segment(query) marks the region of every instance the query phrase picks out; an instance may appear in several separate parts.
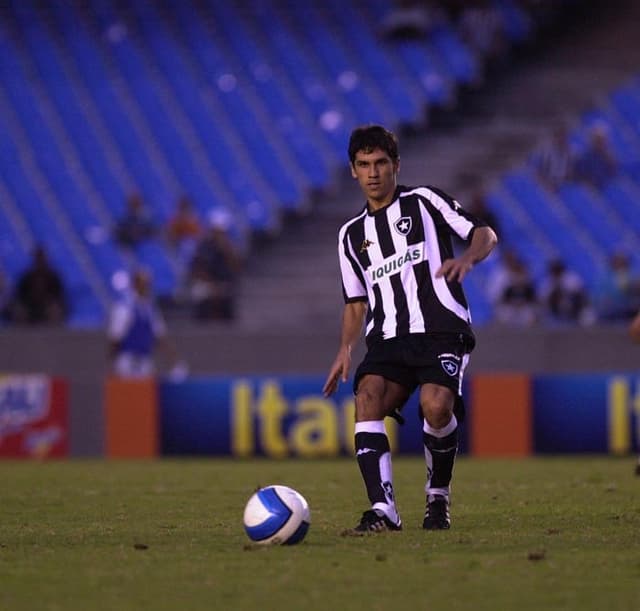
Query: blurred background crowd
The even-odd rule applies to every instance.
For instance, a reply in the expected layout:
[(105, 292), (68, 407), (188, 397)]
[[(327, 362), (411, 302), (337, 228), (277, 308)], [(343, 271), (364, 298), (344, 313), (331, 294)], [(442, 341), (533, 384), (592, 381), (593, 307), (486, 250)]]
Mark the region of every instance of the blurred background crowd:
[[(612, 12), (636, 11), (631, 3), (580, 2), (576, 0), (330, 0), (318, 1), (276, 0), (155, 2), (151, 0), (82, 0), (48, 2), (18, 0), (0, 3), (0, 306), (4, 325), (65, 325), (72, 328), (104, 328), (114, 305), (132, 291), (137, 270), (149, 273), (152, 297), (166, 317), (200, 323), (216, 320), (228, 325), (317, 324), (335, 320), (339, 296), (335, 231), (361, 204), (346, 183), (346, 146), (351, 128), (364, 123), (382, 123), (398, 132), (404, 153), (401, 183), (441, 185), (498, 231), (501, 249), (466, 285), (477, 325), (589, 325), (629, 321), (640, 308), (640, 72), (630, 37), (628, 54), (605, 73), (597, 62), (589, 73), (590, 57), (607, 55), (596, 38), (579, 35)], [(537, 59), (569, 37), (577, 42), (565, 64), (541, 65)], [(513, 80), (532, 72), (545, 85), (500, 102)], [(484, 148), (480, 164), (469, 163), (468, 151)], [(558, 82), (571, 73), (571, 88)], [(569, 71), (572, 60), (583, 69)]]

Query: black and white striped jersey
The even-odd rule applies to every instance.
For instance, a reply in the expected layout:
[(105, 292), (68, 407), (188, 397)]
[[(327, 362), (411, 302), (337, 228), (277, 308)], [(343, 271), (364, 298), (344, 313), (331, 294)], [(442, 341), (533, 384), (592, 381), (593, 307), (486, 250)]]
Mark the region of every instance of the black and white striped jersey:
[(470, 312), (461, 284), (456, 281), (451, 282), (434, 276), (443, 261), (454, 256), (451, 236), (455, 233), (463, 240), (470, 240), (474, 229), (487, 224), (463, 210), (455, 200), (439, 189), (428, 186), (415, 187), (397, 186), (393, 202), (379, 210), (370, 213), (367, 206), (357, 215), (344, 224), (339, 231), (339, 256), (345, 302), (367, 301), (369, 306), (366, 323), (366, 336), (368, 345), (377, 340), (417, 333), (463, 333), (472, 337)]

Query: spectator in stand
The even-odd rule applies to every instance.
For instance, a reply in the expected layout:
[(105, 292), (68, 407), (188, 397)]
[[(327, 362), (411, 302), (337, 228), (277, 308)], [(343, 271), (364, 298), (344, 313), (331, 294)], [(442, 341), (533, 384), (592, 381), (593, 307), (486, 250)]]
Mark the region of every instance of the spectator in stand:
[(198, 217), (194, 210), (191, 200), (186, 196), (182, 196), (178, 201), (175, 213), (168, 223), (166, 230), (167, 240), (176, 253), (179, 261), (185, 268), (193, 257), (194, 252), (199, 238), (202, 232), (202, 228)]
[(575, 163), (575, 178), (592, 186), (597, 189), (601, 189), (613, 178), (618, 174), (618, 163), (609, 141), (608, 131), (605, 125), (595, 125), (590, 132), (587, 147), (578, 157)]
[(50, 262), (43, 245), (35, 245), (31, 264), (18, 278), (13, 296), (8, 306), (10, 318), (13, 322), (25, 324), (59, 324), (65, 321), (67, 313), (67, 306), (64, 286), (59, 274)]
[(117, 222), (115, 229), (114, 236), (117, 242), (124, 246), (131, 248), (135, 248), (138, 244), (154, 236), (157, 231), (150, 215), (146, 209), (142, 197), (139, 193), (133, 193), (127, 199), (125, 215)]
[(538, 319), (538, 305), (535, 285), (524, 262), (513, 251), (506, 251), (502, 257), (502, 265), (494, 273), (494, 277), (490, 280), (489, 291), (493, 297), (495, 306), (496, 320), (500, 323), (506, 325), (524, 327), (532, 326)]
[(155, 302), (152, 290), (151, 276), (147, 271), (140, 269), (133, 272), (129, 289), (125, 295), (112, 306), (107, 334), (113, 374), (119, 377), (134, 378), (152, 377), (156, 372), (155, 359), (156, 348), (162, 349), (171, 368), (170, 375), (175, 379), (186, 376), (186, 365), (178, 360), (175, 349), (167, 338), (167, 327), (164, 319)]
[(572, 178), (575, 157), (570, 142), (566, 126), (558, 125), (552, 132), (551, 137), (542, 142), (534, 151), (531, 157), (531, 164), (540, 179), (548, 189), (555, 191), (566, 181)]
[(594, 314), (589, 305), (588, 294), (580, 277), (574, 272), (568, 269), (563, 261), (559, 259), (554, 259), (548, 264), (546, 277), (542, 281), (539, 292), (543, 313), (544, 321), (555, 324), (574, 324), (587, 325), (594, 322)]
[(178, 201), (175, 213), (168, 223), (167, 228), (167, 238), (169, 242), (175, 249), (180, 250), (184, 248), (192, 249), (192, 245), (195, 245), (202, 229), (199, 219), (194, 210), (193, 205), (189, 197), (183, 195)]
[(241, 264), (240, 257), (227, 233), (231, 225), (231, 215), (225, 211), (217, 210), (210, 215), (210, 226), (198, 243), (190, 266), (190, 294), (196, 320), (232, 320), (235, 316), (235, 300), (236, 280)]
[(625, 253), (618, 252), (612, 255), (609, 260), (607, 269), (601, 274), (596, 284), (593, 299), (598, 319), (605, 321), (627, 321), (632, 319), (640, 306), (640, 277), (633, 273), (629, 256)]

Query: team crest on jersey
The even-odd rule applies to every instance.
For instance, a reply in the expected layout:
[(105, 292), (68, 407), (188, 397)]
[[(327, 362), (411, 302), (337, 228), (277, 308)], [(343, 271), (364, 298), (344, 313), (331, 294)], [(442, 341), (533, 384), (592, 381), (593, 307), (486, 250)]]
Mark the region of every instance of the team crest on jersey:
[(411, 217), (407, 216), (403, 216), (394, 223), (394, 227), (400, 234), (404, 236), (408, 235), (411, 229), (412, 225), (412, 221)]
[(442, 367), (446, 373), (450, 376), (455, 377), (458, 373), (460, 368), (459, 363), (460, 358), (454, 354), (440, 354), (438, 357), (440, 361)]

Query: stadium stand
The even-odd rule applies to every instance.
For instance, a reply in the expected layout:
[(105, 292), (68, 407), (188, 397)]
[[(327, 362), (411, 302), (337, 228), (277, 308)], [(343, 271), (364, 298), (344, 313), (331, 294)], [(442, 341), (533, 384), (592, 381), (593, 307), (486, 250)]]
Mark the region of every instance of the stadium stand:
[(640, 239), (638, 220), (640, 216), (640, 136), (637, 115), (620, 113), (620, 108), (640, 108), (640, 80), (635, 76), (609, 93), (599, 104), (585, 111), (578, 118), (570, 136), (576, 160), (585, 151), (594, 128), (601, 130), (609, 139), (616, 162), (612, 175), (602, 184), (585, 183), (573, 174), (554, 192), (541, 182), (530, 164), (530, 158), (503, 175), (489, 197), (490, 205), (503, 223), (510, 229), (504, 233), (507, 243), (527, 261), (535, 276), (539, 278), (543, 272), (541, 265), (552, 258), (559, 257), (580, 275), (586, 285), (592, 287), (597, 274), (593, 271), (605, 269), (608, 258), (614, 253), (622, 251), (630, 254), (637, 269), (640, 265), (640, 259), (637, 246)]
[[(461, 92), (482, 84), (485, 66), (462, 40), (452, 19), (442, 15), (423, 39), (382, 40), (379, 25), (394, 6), (391, 0), (364, 3), (339, 0), (303, 3), (294, 0), (230, 3), (213, 0), (161, 3), (133, 0), (42, 3), (26, 0), (0, 5), (0, 249), (3, 272), (12, 280), (26, 263), (33, 242), (43, 242), (63, 276), (72, 301), (71, 326), (102, 325), (117, 272), (140, 263), (152, 268), (157, 294), (171, 298), (179, 282), (176, 258), (159, 236), (127, 253), (112, 240), (111, 228), (122, 213), (128, 192), (140, 191), (160, 225), (167, 222), (180, 194), (188, 194), (203, 220), (214, 210), (225, 210), (233, 216), (232, 235), (242, 249), (251, 250), (253, 237), (279, 235), (286, 217), (304, 215), (329, 193), (341, 176), (348, 134), (355, 124), (379, 121), (398, 129), (424, 129), (439, 108), (454, 108)], [(563, 255), (583, 276), (609, 253), (612, 235), (623, 236), (627, 245), (637, 238), (637, 220), (628, 220), (638, 201), (638, 79), (612, 92), (607, 104), (584, 116), (582, 128), (605, 119), (610, 126), (613, 146), (626, 172), (597, 193), (570, 184), (554, 195), (545, 191), (525, 165), (508, 173), (488, 198), (510, 242), (522, 248), (522, 256), (533, 266), (553, 255)], [(510, 46), (529, 42), (549, 16), (512, 0), (493, 0), (502, 17)], [(491, 312), (480, 275), (469, 283), (478, 323), (490, 320)], [(573, 232), (578, 206), (582, 229)], [(556, 13), (575, 2), (554, 3)], [(329, 229), (316, 229), (332, 244)], [(580, 126), (573, 135), (578, 146), (582, 134)]]

